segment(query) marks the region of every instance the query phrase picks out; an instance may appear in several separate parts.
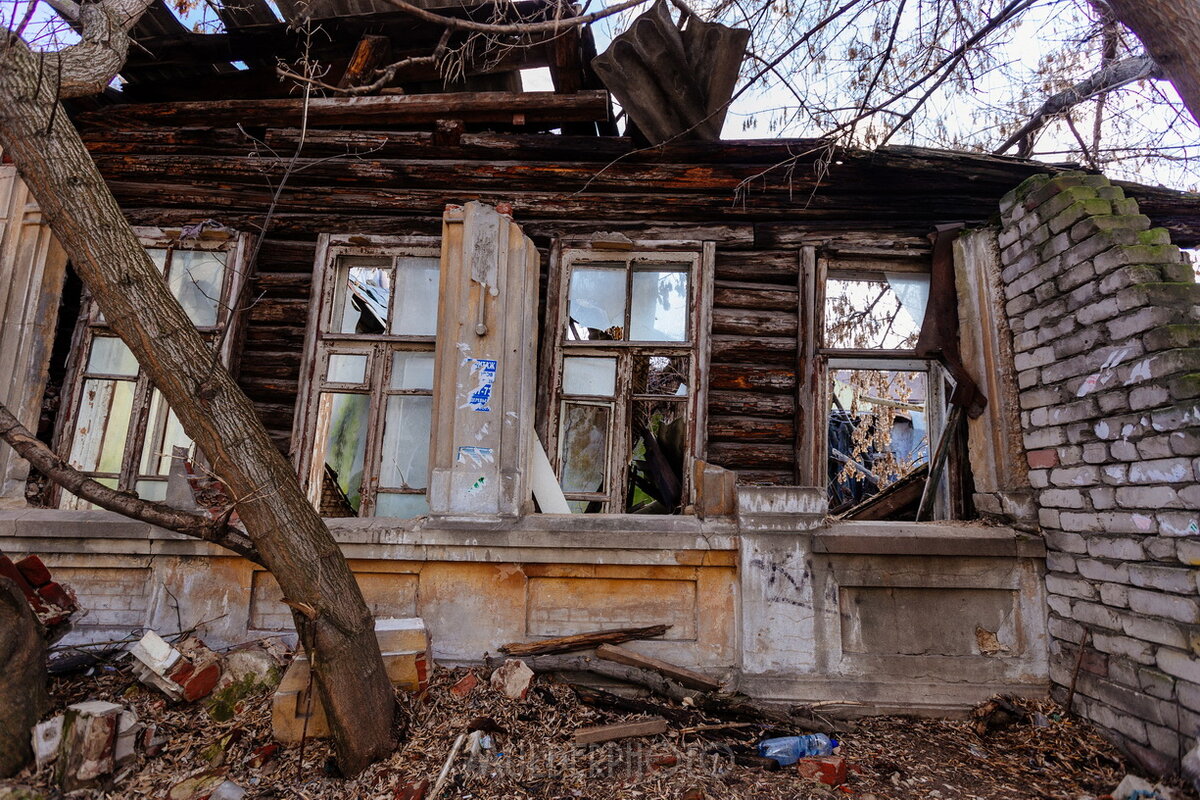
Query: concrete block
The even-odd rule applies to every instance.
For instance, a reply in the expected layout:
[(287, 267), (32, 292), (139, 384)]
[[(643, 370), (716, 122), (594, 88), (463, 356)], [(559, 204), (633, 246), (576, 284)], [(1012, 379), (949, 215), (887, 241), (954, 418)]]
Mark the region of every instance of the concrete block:
[(1046, 586), (1049, 593), (1087, 600), (1095, 600), (1098, 595), (1096, 588), (1092, 583), (1083, 579), (1073, 576), (1062, 575), (1051, 573), (1046, 576)]
[(1128, 478), (1129, 482), (1141, 484), (1192, 482), (1195, 478), (1192, 463), (1188, 458), (1179, 457), (1167, 459), (1158, 459), (1147, 461), (1140, 461), (1130, 464)]
[(1164, 672), (1168, 674), (1195, 684), (1200, 682), (1200, 659), (1193, 653), (1181, 651), (1166, 647), (1160, 647), (1157, 652), (1157, 666)]
[(1118, 487), (1115, 491), (1117, 505), (1123, 508), (1143, 509), (1178, 508), (1182, 506), (1177, 490), (1169, 486), (1136, 486), (1132, 487)]
[(1039, 500), (1042, 505), (1056, 508), (1077, 509), (1087, 508), (1088, 504), (1082, 492), (1075, 489), (1047, 489), (1040, 494)]
[(1136, 681), (1128, 684), (1138, 686), (1144, 692), (1150, 696), (1165, 700), (1176, 700), (1176, 689), (1177, 679), (1153, 667), (1139, 666), (1136, 670)]
[[(1144, 559), (1145, 553), (1140, 541), (1132, 538), (1120, 537), (1095, 536), (1087, 539), (1088, 554), (1095, 558), (1104, 558), (1131, 561), (1140, 561)], [(1095, 524), (1101, 525), (1101, 514), (1085, 515), (1095, 518)], [(1102, 526), (1096, 530), (1105, 530)]]
[(1129, 583), (1129, 564), (1122, 562), (1112, 562), (1093, 559), (1076, 559), (1076, 568), (1081, 575), (1090, 580), (1123, 583)]
[[(1049, 548), (1073, 554), (1087, 554), (1087, 540), (1079, 534), (1055, 530), (1049, 530), (1044, 533)], [(1200, 547), (1197, 547), (1197, 560), (1200, 564)]]
[[(1142, 540), (1143, 547), (1149, 560), (1174, 563), (1176, 557), (1176, 543), (1173, 539), (1162, 536), (1150, 536)], [(1169, 515), (1165, 512), (1159, 512), (1160, 528), (1162, 527), (1162, 518)]]
[(1117, 608), (1128, 608), (1128, 587), (1124, 585), (1115, 583), (1103, 583), (1099, 585), (1099, 591), (1101, 600), (1106, 606)]
[(1200, 534), (1200, 511), (1160, 511), (1157, 515), (1159, 523), (1158, 533), (1166, 537), (1194, 537)]
[(1194, 597), (1183, 597), (1150, 590), (1131, 588), (1129, 592), (1130, 609), (1134, 612), (1167, 619), (1188, 624), (1200, 624), (1200, 605)]
[(1128, 566), (1129, 583), (1138, 587), (1180, 594), (1193, 595), (1197, 592), (1196, 579), (1200, 572), (1182, 567), (1176, 567), (1146, 564), (1133, 564)]
[(1054, 572), (1069, 573), (1076, 572), (1076, 560), (1071, 556), (1065, 553), (1054, 550), (1047, 551), (1047, 569)]
[(1078, 466), (1080, 467), (1061, 468), (1052, 470), (1050, 474), (1050, 484), (1059, 487), (1086, 487), (1095, 485), (1100, 482), (1100, 471), (1094, 466)]
[[(1103, 628), (1112, 631), (1121, 631), (1121, 619), (1116, 611), (1099, 604), (1082, 601), (1073, 602), (1072, 611), (1073, 619), (1092, 628)], [(1105, 652), (1114, 652), (1100, 647)]]
[(1099, 650), (1108, 654), (1126, 658), (1142, 664), (1155, 664), (1154, 646), (1140, 640), (1124, 636), (1112, 635), (1099, 631), (1093, 631), (1092, 640), (1095, 647)]

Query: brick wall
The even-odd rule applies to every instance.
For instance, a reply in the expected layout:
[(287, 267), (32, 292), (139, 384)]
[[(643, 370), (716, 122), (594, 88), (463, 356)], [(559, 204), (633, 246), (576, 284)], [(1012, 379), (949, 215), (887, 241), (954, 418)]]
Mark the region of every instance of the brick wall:
[(1086, 638), (1074, 709), (1109, 730), (1128, 752), (1151, 769), (1168, 772), (1194, 742), (1200, 723), (1200, 570), (1200, 312), (1200, 293), (1192, 269), (1162, 229), (1154, 229), (1135, 203), (1100, 175), (1073, 174), (1029, 179), (1002, 200), (1002, 279), (1014, 344), (1022, 432), (1048, 550), (1047, 571), (1052, 682), (1057, 699), (1064, 699), (1086, 628)]

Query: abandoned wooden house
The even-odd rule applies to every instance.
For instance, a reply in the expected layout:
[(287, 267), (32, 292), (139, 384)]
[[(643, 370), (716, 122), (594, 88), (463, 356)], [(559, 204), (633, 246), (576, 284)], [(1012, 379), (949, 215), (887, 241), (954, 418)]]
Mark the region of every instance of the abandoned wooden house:
[[(1076, 705), (1146, 763), (1168, 766), (1194, 742), (1200, 720), (1200, 332), (1193, 269), (1179, 250), (1200, 243), (1200, 205), (1193, 196), (1015, 159), (897, 147), (871, 152), (838, 150), (813, 140), (719, 140), (746, 39), (740, 33), (652, 10), (598, 58), (588, 28), (540, 33), (524, 44), (451, 32), (376, 0), (239, 1), (216, 32), (192, 33), (160, 1), (138, 25), (119, 89), (68, 108), (96, 163), (180, 302), (242, 386), (332, 528), (377, 615), (424, 617), (441, 662), (473, 662), (502, 643), (628, 625), (670, 624), (666, 637), (636, 648), (719, 677), (766, 701), (854, 701), (860, 710), (958, 711), (996, 692), (1043, 694), (1075, 683)], [(204, 478), (204, 460), (87, 296), (11, 164), (0, 172), (0, 399), (77, 469), (143, 497), (221, 507), (220, 484)], [(0, 547), (8, 554), (39, 553), (89, 610), (73, 635), (103, 639), (134, 629), (200, 625), (209, 642), (230, 643), (290, 629), (291, 617), (270, 574), (218, 548), (92, 508), (37, 476), (7, 448), (0, 448)], [(496, 6), (445, 2), (437, 12), (461, 19), (539, 21), (558, 6), (539, 0)], [(554, 91), (522, 91), (522, 70), (548, 68)]]

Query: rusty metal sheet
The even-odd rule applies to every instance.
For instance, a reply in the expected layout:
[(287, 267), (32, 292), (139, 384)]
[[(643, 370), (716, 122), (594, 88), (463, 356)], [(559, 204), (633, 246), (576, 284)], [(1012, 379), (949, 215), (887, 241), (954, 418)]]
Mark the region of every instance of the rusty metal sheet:
[(594, 70), (626, 111), (633, 122), (653, 144), (677, 139), (714, 141), (719, 139), (727, 108), (750, 35), (750, 30), (731, 28), (689, 16), (682, 30), (676, 26), (664, 0), (658, 0), (651, 9), (637, 18), (629, 29), (615, 38), (607, 51), (592, 61)]

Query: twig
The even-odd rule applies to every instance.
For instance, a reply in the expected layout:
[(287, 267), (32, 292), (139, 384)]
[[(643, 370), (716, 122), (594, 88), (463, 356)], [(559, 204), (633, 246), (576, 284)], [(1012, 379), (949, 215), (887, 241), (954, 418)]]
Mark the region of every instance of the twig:
[(1077, 657), (1073, 668), (1067, 696), (1064, 705), (1067, 714), (1071, 714), (1073, 700), (1075, 693), (1077, 680), (1080, 672), (1084, 656), (1085, 650), (1084, 650), (1089, 634), (1088, 628), (1084, 625), (1083, 632), (1078, 647)]

